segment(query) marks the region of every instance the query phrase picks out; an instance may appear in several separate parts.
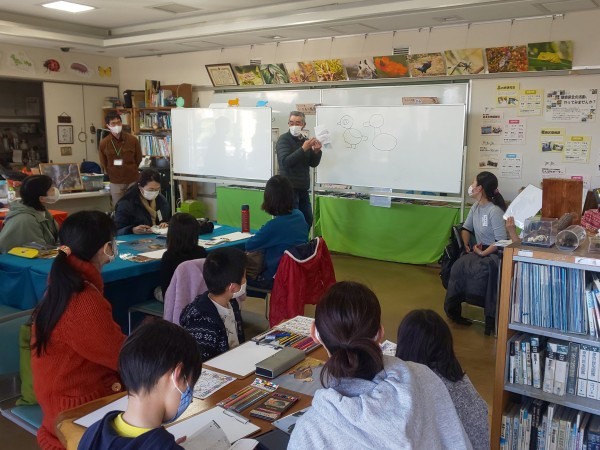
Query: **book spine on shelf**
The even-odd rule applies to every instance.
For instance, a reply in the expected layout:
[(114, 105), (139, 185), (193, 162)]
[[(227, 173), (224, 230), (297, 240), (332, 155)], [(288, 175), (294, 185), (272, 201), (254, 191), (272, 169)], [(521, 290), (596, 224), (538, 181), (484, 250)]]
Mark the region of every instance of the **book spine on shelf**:
[(571, 342), (569, 345), (568, 377), (567, 382), (566, 393), (570, 395), (576, 395), (577, 387), (576, 388), (577, 381), (578, 365), (578, 361), (580, 350), (580, 343)]

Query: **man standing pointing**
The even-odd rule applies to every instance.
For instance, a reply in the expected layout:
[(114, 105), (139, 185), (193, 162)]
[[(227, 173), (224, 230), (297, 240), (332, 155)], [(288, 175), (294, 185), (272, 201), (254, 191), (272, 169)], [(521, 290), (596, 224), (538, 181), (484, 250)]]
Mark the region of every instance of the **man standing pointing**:
[(109, 178), (111, 195), (114, 209), (116, 204), (130, 186), (138, 181), (139, 176), (138, 167), (142, 159), (141, 147), (138, 139), (134, 136), (122, 130), (122, 124), (120, 116), (113, 112), (109, 112), (105, 118), (105, 122), (111, 133), (99, 142), (99, 156), (101, 165), (104, 169)]
[(281, 135), (276, 145), (276, 149), (279, 166), (279, 174), (287, 177), (291, 182), (294, 189), (294, 208), (298, 208), (302, 212), (309, 227), (312, 227), (313, 217), (312, 210), (308, 191), (310, 187), (310, 167), (318, 167), (322, 156), (321, 143), (315, 138), (306, 139), (302, 134), (302, 130), (306, 125), (304, 112), (292, 111), (289, 117), (289, 131)]

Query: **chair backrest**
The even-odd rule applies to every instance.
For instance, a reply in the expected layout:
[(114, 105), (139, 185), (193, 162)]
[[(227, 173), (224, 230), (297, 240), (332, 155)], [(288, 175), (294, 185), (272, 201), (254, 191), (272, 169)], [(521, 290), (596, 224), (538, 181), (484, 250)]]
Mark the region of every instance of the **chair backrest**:
[(183, 262), (179, 265), (175, 271), (165, 295), (164, 304), (164, 319), (179, 325), (179, 320), (182, 310), (198, 296), (206, 291), (207, 287), (203, 277), (203, 268), (205, 259), (197, 259)]
[(269, 315), (270, 323), (272, 327), (284, 320), (303, 314), (305, 304), (316, 304), (328, 288), (336, 282), (334, 269), (330, 254), (323, 238), (318, 237), (309, 242), (285, 251), (278, 268), (272, 293)]

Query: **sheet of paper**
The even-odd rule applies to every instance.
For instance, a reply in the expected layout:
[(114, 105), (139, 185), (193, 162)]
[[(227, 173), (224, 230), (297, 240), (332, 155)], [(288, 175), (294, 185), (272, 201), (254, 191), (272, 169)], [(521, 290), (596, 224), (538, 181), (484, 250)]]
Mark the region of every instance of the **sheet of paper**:
[(154, 225), (156, 226), (152, 226), (151, 229), (152, 233), (160, 235), (167, 235), (168, 231), (168, 227), (166, 228), (162, 228), (158, 226)]
[(161, 249), (159, 250), (152, 251), (141, 253), (139, 255), (144, 256), (153, 259), (161, 259), (163, 255), (166, 251), (166, 249)]
[(330, 133), (326, 126), (324, 125), (315, 125), (314, 130), (315, 138), (321, 142), (321, 144), (326, 145), (331, 144), (331, 138)]
[(524, 228), (525, 220), (533, 216), (535, 216), (542, 206), (542, 190), (532, 185), (528, 185), (510, 204), (503, 217), (505, 220), (509, 217), (514, 217), (516, 226), (522, 229)]
[(249, 341), (241, 345), (204, 363), (203, 366), (207, 366), (237, 375), (241, 377), (245, 377), (255, 372), (255, 364), (277, 353), (281, 349), (276, 349), (270, 346), (257, 345), (254, 341)]
[(186, 436), (192, 436), (199, 430), (214, 420), (223, 430), (229, 442), (234, 442), (247, 436), (261, 429), (246, 419), (242, 422), (240, 420), (241, 416), (228, 413), (221, 407), (215, 407), (200, 414), (190, 417), (166, 429), (177, 439)]
[(230, 376), (223, 374), (204, 368), (203, 367), (201, 375), (194, 387), (193, 395), (197, 398), (204, 399), (236, 379), (235, 377)]
[(108, 412), (115, 411), (125, 411), (127, 407), (128, 401), (128, 396), (124, 396), (113, 402), (93, 412), (74, 421), (74, 423), (82, 426), (87, 428), (96, 422), (102, 419)]
[(200, 239), (198, 241), (198, 245), (205, 247), (213, 246), (228, 242), (233, 242), (241, 240), (248, 239), (254, 235), (250, 233), (235, 232), (223, 235), (208, 240)]

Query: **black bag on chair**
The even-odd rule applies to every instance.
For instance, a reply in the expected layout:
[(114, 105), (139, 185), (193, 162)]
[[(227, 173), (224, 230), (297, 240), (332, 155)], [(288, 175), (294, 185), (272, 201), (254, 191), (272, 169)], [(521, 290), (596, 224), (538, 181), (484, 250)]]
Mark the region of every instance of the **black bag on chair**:
[(454, 263), (463, 254), (463, 243), (460, 234), (461, 226), (462, 224), (452, 226), (451, 233), (448, 244), (445, 248), (438, 262), (441, 266), (439, 275), (444, 288), (447, 289), (450, 277), (451, 270)]

